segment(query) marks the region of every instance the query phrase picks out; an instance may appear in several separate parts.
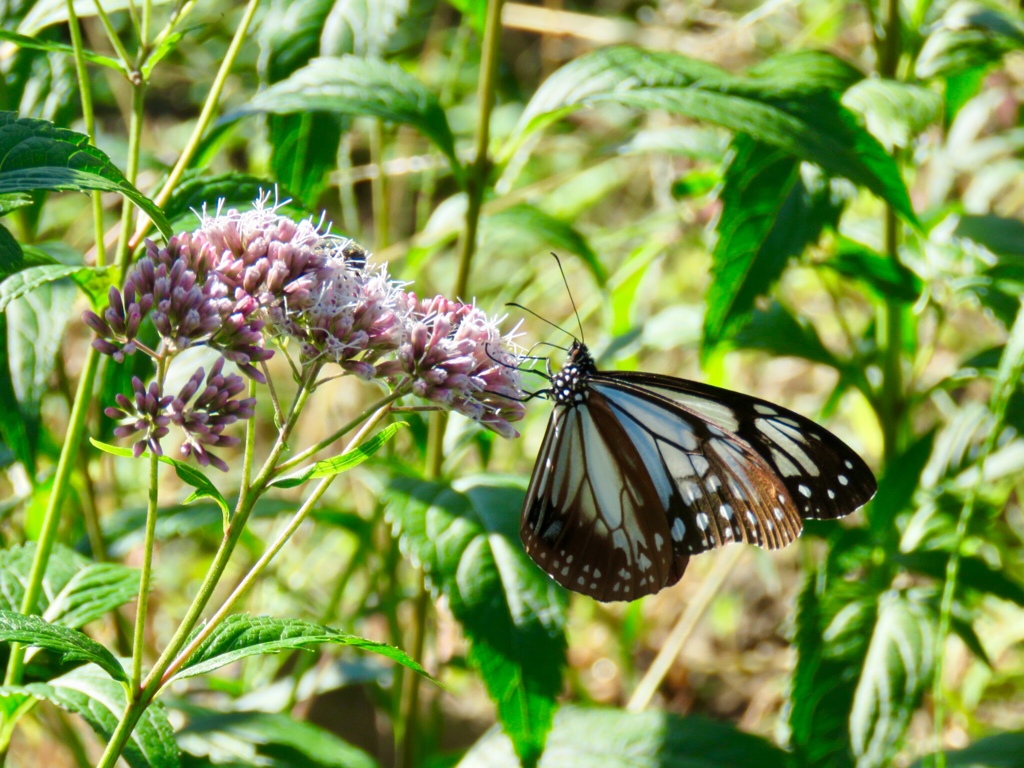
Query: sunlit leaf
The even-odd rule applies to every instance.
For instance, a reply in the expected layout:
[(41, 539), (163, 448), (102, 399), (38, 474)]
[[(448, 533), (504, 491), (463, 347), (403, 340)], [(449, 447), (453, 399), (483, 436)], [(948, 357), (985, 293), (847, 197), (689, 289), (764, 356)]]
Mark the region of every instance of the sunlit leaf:
[(183, 750), (191, 755), (209, 757), (213, 765), (232, 764), (231, 759), (240, 754), (252, 754), (255, 764), (284, 768), (290, 766), (305, 768), (376, 768), (377, 764), (370, 755), (314, 723), (299, 720), (286, 713), (242, 711), (219, 711), (201, 708), (184, 701), (176, 701), (171, 706), (184, 712), (188, 723), (174, 735)]
[(709, 350), (740, 327), (749, 317), (757, 297), (766, 293), (778, 279), (790, 258), (799, 255), (819, 238), (823, 228), (835, 225), (844, 204), (833, 196), (827, 179), (804, 177), (799, 160), (781, 150), (741, 135), (733, 142), (733, 154), (724, 176), (720, 193), (723, 208), (716, 227), (717, 240), (712, 256), (712, 280), (706, 296), (707, 308), (704, 325), (704, 346)]
[(195, 650), (175, 674), (172, 681), (208, 673), (233, 662), (255, 655), (278, 653), (284, 650), (303, 649), (313, 645), (325, 644), (344, 645), (379, 654), (430, 678), (422, 667), (401, 650), (388, 645), (345, 633), (335, 629), (299, 619), (288, 619), (242, 614), (227, 617)]
[(807, 52), (778, 57), (761, 65), (744, 77), (736, 77), (712, 65), (672, 53), (646, 51), (625, 47), (609, 47), (584, 55), (568, 63), (545, 81), (529, 102), (514, 133), (499, 158), (506, 161), (530, 134), (578, 109), (607, 101), (644, 110), (663, 110), (720, 125), (818, 165), (831, 174), (845, 177), (882, 197), (911, 222), (917, 221), (896, 164), (874, 137), (858, 124), (856, 117), (839, 103), (842, 92), (863, 76), (848, 65), (826, 54)]
[(253, 97), (245, 106), (226, 118), (230, 119), (253, 113), (286, 114), (317, 111), (354, 116), (370, 116), (415, 127), (434, 143), (447, 156), (457, 176), (461, 167), (455, 154), (454, 140), (444, 112), (435, 96), (413, 76), (396, 64), (347, 55), (339, 57), (320, 57)]
[(968, 0), (961, 0), (951, 5), (931, 30), (921, 49), (915, 64), (915, 73), (920, 78), (947, 77), (975, 68), (987, 67), (995, 64), (1007, 53), (1024, 47), (1024, 24), (996, 6)]
[(448, 606), (471, 642), (469, 659), (479, 671), (490, 695), (497, 705), (499, 719), (524, 764), (532, 764), (543, 750), (561, 686), (561, 668), (565, 661), (564, 615), (566, 604), (565, 593), (528, 559), (518, 540), (518, 520), (523, 494), (521, 486), (465, 480), (453, 486), (398, 477), (390, 486), (389, 514), (396, 524), (404, 553), (422, 566), (435, 589), (447, 598)]
[[(730, 724), (701, 717), (679, 717), (669, 713), (653, 711), (634, 713), (618, 710), (562, 706), (557, 713), (539, 768), (679, 768), (710, 768), (714, 766), (755, 766), (767, 768), (786, 768), (791, 765), (789, 755), (763, 739), (740, 731)], [(457, 768), (519, 768), (520, 764), (508, 736), (493, 728), (479, 740), (458, 764)]]
[(896, 148), (907, 148), (915, 137), (942, 117), (942, 99), (936, 92), (917, 85), (879, 78), (866, 78), (851, 86), (842, 97), (842, 104), (863, 117), (870, 132), (890, 151)]
[(38, 616), (21, 614), (13, 611), (0, 610), (0, 642), (16, 642), (24, 645), (42, 648), (56, 655), (64, 661), (82, 661), (95, 663), (115, 680), (127, 682), (127, 675), (116, 658), (107, 649), (78, 630), (50, 623)]
[(337, 457), (319, 461), (309, 467), (271, 481), (270, 485), (283, 488), (289, 488), (298, 486), (310, 479), (328, 477), (342, 473), (362, 463), (369, 458), (390, 440), (402, 427), (406, 426), (406, 422), (396, 422), (385, 427), (370, 438), (351, 450)]
[(104, 153), (89, 144), (85, 135), (57, 127), (47, 121), (18, 117), (16, 113), (0, 111), (0, 194), (41, 190), (89, 191), (94, 190), (120, 193), (129, 199), (147, 214), (165, 236), (171, 236), (170, 224), (160, 209), (126, 180), (124, 176)]
[(930, 617), (918, 606), (904, 595), (889, 592), (879, 597), (878, 614), (850, 713), (850, 736), (858, 768), (891, 765), (893, 753), (901, 744), (912, 714), (917, 707), (930, 673), (933, 642)]
[[(105, 743), (109, 741), (126, 707), (126, 698), (123, 686), (92, 665), (87, 665), (46, 683), (33, 683), (26, 685), (0, 687), (0, 697), (13, 696), (19, 698), (29, 696), (50, 702), (69, 712), (79, 715)], [(123, 758), (131, 768), (180, 768), (180, 753), (164, 708), (160, 702), (153, 702), (145, 709), (133, 731), (123, 753)]]

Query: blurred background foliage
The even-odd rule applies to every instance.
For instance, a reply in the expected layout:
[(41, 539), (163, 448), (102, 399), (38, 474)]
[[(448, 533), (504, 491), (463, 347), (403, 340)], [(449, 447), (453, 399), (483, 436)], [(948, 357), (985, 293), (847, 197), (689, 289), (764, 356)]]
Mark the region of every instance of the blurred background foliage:
[[(841, 524), (809, 524), (800, 542), (780, 553), (737, 546), (694, 559), (680, 584), (635, 604), (604, 604), (565, 595), (518, 555), (512, 573), (498, 568), (505, 548), (517, 549), (518, 505), (551, 408), (532, 402), (518, 440), (502, 441), (455, 417), (447, 430), (442, 477), (426, 485), (427, 419), (414, 412), (386, 455), (347, 474), (248, 599), (252, 614), (302, 616), (397, 645), (421, 661), (445, 686), (421, 685), (412, 712), (402, 710), (410, 677), (377, 660), (334, 651), (254, 657), (214, 676), (181, 682), (167, 701), (184, 765), (514, 765), (516, 755), (546, 765), (734, 765), (863, 766), (943, 764), (989, 766), (1024, 765), (1024, 523), (1019, 496), (1024, 458), (1020, 299), (1024, 278), (1024, 129), (1022, 125), (1024, 18), (1008, 3), (875, 0), (599, 0), (500, 3), (500, 34), (488, 39), (486, 0), (267, 0), (259, 4), (197, 151), (162, 208), (175, 230), (190, 229), (200, 206), (244, 207), (273, 184), (296, 216), (320, 215), (369, 249), (422, 296), (453, 291), (462, 264), (466, 299), (495, 314), (512, 300), (575, 332), (569, 298), (549, 251), (559, 253), (599, 365), (696, 378), (779, 402), (829, 425), (870, 462), (881, 480), (876, 501)], [(152, 196), (181, 155), (245, 11), (240, 4), (153, 2), (154, 30), (176, 13), (182, 20), (137, 73), (118, 63), (112, 35), (136, 47), (134, 8), (116, 1), (75, 3), (91, 58), (97, 145), (122, 171), (137, 154), (135, 187)], [(53, 282), (6, 303), (4, 401), (18, 406), (4, 417), (2, 535), (9, 548), (36, 536), (86, 342), (70, 282)], [(83, 131), (64, 2), (10, 2), (0, 5), (0, 109)], [(60, 530), (64, 544), (130, 566), (141, 542), (146, 487), (134, 464), (84, 452)], [(220, 537), (215, 507), (170, 505), (159, 520), (151, 647), (159, 652)], [(96, 240), (86, 195), (50, 191), (5, 206), (1, 246), (75, 265), (92, 262)], [(87, 765), (93, 739), (57, 708), (41, 707), (11, 743), (11, 765)], [(347, 382), (314, 400), (319, 419), (305, 423), (295, 441), (310, 444), (361, 410), (368, 393)], [(258, 508), (232, 568), (243, 574), (295, 504), (287, 494)], [(465, 541), (439, 543), (423, 525), (429, 503), (465, 528)], [(524, 346), (567, 339), (533, 317), (511, 309)], [(90, 623), (91, 635), (115, 650), (124, 641), (124, 619)], [(466, 261), (467, 212), (479, 205), (476, 252)], [(127, 141), (135, 98), (145, 100), (137, 150)], [(106, 192), (105, 225), (117, 228), (121, 198)], [(123, 390), (126, 373), (108, 369), (103, 391)], [(479, 155), (481, 114), (490, 116), (485, 156)]]

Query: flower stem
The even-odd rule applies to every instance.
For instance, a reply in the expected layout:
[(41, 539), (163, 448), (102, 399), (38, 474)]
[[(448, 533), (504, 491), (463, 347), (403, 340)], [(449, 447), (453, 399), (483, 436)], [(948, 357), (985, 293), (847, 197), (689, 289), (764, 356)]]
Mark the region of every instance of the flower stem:
[(145, 629), (147, 614), (149, 589), (151, 580), (152, 565), (159, 494), (158, 477), (159, 457), (151, 451), (149, 465), (149, 488), (143, 557), (140, 580), (134, 635), (131, 682), (131, 696), (137, 696), (140, 690), (142, 675), (142, 663), (145, 644)]
[[(336, 478), (337, 474), (322, 478), (306, 501), (302, 504), (286, 527), (272, 544), (257, 561), (199, 633), (179, 654), (163, 673), (161, 685), (165, 685), (175, 673), (228, 615), (230, 611), (255, 582), (272, 560), (288, 541)], [(351, 450), (361, 443), (388, 411), (386, 401), (371, 416), (349, 443), (347, 450)]]
[(141, 684), (141, 691), (128, 705), (96, 768), (113, 768), (120, 756), (138, 720), (161, 688), (164, 673), (187, 642), (220, 581), (257, 500), (264, 490), (283, 451), (311, 392), (311, 382), (316, 380), (317, 370), (310, 370), (299, 389), (288, 416), (268, 457), (247, 493), (239, 497), (234, 513), (226, 527), (222, 541), (191, 605), (167, 646)]

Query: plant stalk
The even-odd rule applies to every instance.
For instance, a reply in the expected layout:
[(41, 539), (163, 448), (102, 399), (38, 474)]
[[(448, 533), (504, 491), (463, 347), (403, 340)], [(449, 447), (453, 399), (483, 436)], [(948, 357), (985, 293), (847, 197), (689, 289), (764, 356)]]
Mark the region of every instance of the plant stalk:
[(141, 571), (134, 634), (131, 681), (130, 691), (133, 697), (139, 693), (142, 677), (142, 663), (145, 644), (145, 628), (147, 615), (149, 590), (151, 578), (159, 495), (158, 478), (159, 458), (155, 452), (151, 452), (149, 464), (149, 488), (142, 567)]

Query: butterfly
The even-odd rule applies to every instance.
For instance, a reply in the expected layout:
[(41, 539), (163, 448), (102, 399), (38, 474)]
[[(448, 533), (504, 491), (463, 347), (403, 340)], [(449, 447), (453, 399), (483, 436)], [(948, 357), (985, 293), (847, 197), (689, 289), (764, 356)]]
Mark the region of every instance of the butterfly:
[(550, 377), (550, 387), (537, 393), (555, 402), (524, 502), (520, 532), (526, 552), (559, 584), (602, 601), (632, 601), (678, 582), (691, 556), (734, 542), (747, 542), (773, 550), (787, 545), (801, 533), (803, 519), (835, 519), (849, 514), (870, 500), (878, 487), (867, 464), (837, 437), (801, 415), (759, 398), (675, 377), (638, 372), (599, 371), (585, 343), (573, 342), (565, 365)]

